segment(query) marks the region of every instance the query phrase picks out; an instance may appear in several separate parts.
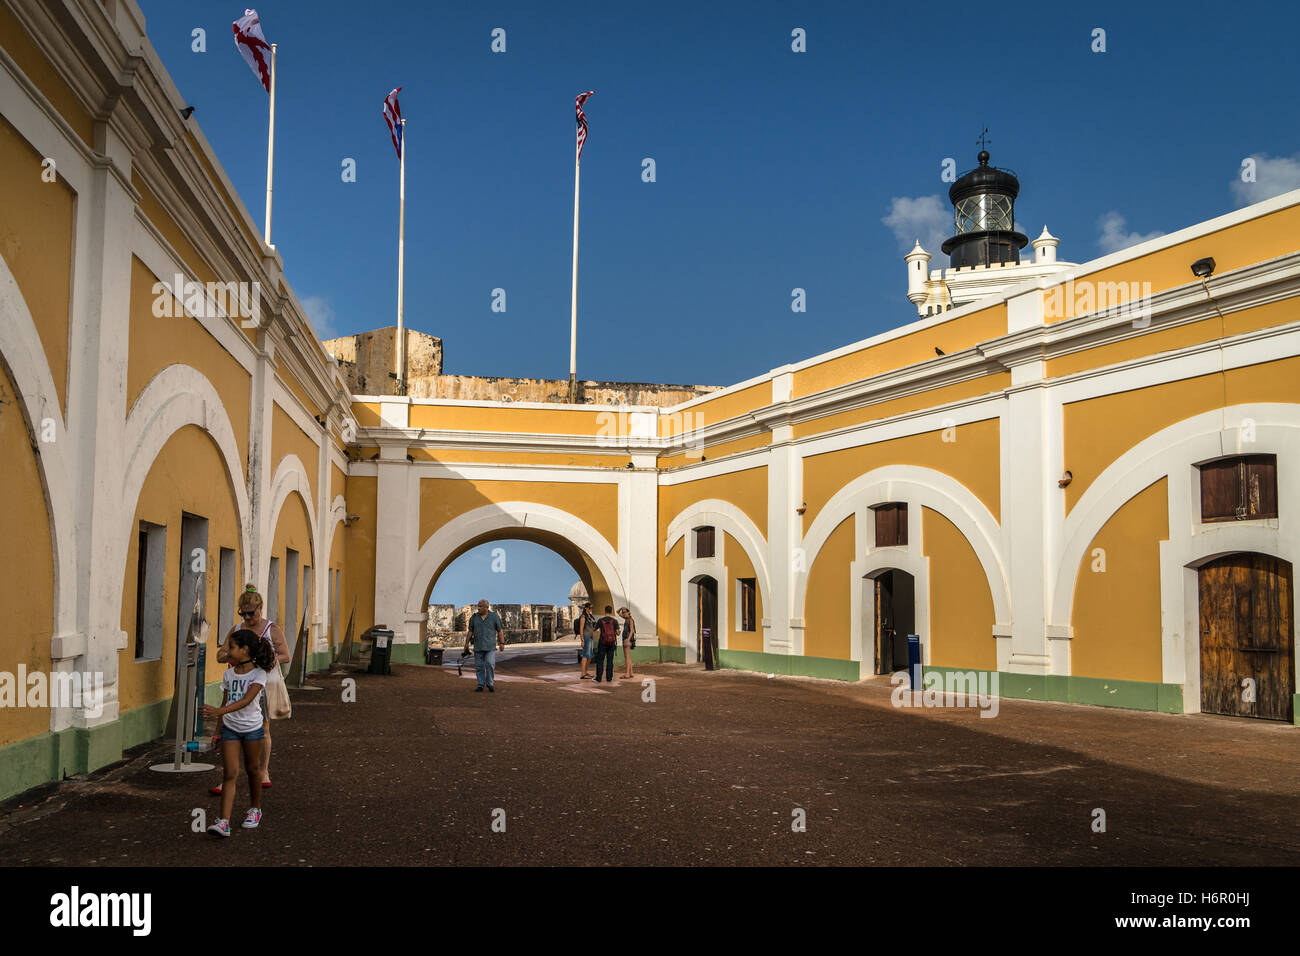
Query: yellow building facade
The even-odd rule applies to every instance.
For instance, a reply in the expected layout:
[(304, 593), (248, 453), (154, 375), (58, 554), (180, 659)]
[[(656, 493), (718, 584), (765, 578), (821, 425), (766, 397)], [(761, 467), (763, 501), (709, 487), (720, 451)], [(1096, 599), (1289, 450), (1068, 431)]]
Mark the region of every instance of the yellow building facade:
[[(1300, 541), (1300, 192), (1287, 194), (1094, 261), (1065, 268), (672, 408), (479, 402), (350, 395), (259, 230), (145, 36), (143, 17), (132, 0), (4, 0), (0, 15), (0, 485), (12, 547), (0, 556), (0, 599), (12, 622), (0, 637), (0, 797), (107, 764), (162, 733), (175, 692), (179, 643), (198, 587), (215, 630), (228, 625), (237, 591), (254, 582), (312, 667), (327, 662), (350, 621), (355, 633), (380, 622), (397, 631), (396, 660), (419, 661), (430, 594), (439, 574), (465, 550), (491, 540), (524, 539), (549, 547), (571, 564), (596, 603), (628, 604), (639, 623), (639, 656), (854, 681), (903, 668), (906, 634), (917, 634), (926, 669), (997, 674), (1002, 695), (1189, 713), (1204, 711), (1295, 720), (1296, 668), (1291, 576)], [(95, 702), (34, 701), (20, 675), (96, 674), (104, 690)], [(221, 668), (210, 655), (205, 681), (219, 681)], [(1213, 258), (1212, 272), (1194, 276), (1191, 264)]]

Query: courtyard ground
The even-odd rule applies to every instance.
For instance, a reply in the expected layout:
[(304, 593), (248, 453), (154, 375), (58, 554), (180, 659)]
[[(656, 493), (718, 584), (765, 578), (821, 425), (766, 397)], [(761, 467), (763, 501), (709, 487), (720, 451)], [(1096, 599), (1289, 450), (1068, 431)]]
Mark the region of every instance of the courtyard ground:
[[(232, 839), (191, 832), (196, 808), (212, 823), (219, 801), (206, 793), (221, 771), (182, 775), (153, 773), (148, 765), (170, 757), (166, 741), (143, 746), (115, 766), (14, 798), (0, 807), (0, 857), (7, 865), (283, 865), (578, 864), (1137, 865), (1300, 865), (1300, 729), (1279, 723), (1006, 700), (993, 720), (972, 709), (896, 709), (886, 679), (855, 684), (663, 664), (639, 667), (637, 680), (609, 685), (578, 680), (573, 644), (512, 646), (502, 658), (496, 693), (475, 693), (471, 667), (457, 677), (454, 650), (443, 667), (395, 666), (391, 677), (341, 672), (311, 678), (323, 691), (294, 691), (294, 718), (275, 722), (272, 779), (260, 830), (238, 829), (248, 797), (241, 778)], [(355, 702), (343, 702), (344, 678), (355, 678)], [(1105, 813), (1105, 832), (1094, 832), (1097, 809)]]

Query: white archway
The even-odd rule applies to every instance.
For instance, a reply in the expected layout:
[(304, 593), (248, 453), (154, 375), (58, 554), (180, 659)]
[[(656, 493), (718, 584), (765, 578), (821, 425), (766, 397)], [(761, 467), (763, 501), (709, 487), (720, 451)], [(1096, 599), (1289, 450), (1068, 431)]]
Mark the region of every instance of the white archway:
[[(16, 391), (22, 414), (38, 450), (35, 457), (43, 491), (53, 557), (53, 619), (49, 622), (55, 638), (75, 629), (77, 547), (75, 521), (75, 488), (69, 463), (73, 455), (72, 438), (67, 432), (57, 392), (40, 337), (22, 293), (4, 258), (0, 255), (0, 364)], [(54, 427), (54, 442), (40, 440), (47, 419)]]
[(307, 471), (298, 457), (290, 453), (279, 460), (269, 487), (270, 507), (263, 512), (265, 518), (261, 533), (266, 546), (263, 550), (258, 580), (268, 580), (273, 539), (281, 511), (291, 495), (296, 492), (302, 499), (305, 512), (313, 568), (317, 567), (321, 552), (318, 546), (315, 518), (315, 504)]
[(438, 529), (420, 548), (416, 554), (405, 600), (407, 640), (422, 641), (419, 629), (428, 609), (424, 604), (430, 582), (441, 566), (466, 542), (491, 533), (525, 528), (546, 531), (564, 538), (582, 551), (597, 567), (610, 589), (614, 605), (628, 604), (628, 589), (621, 573), (618, 554), (605, 538), (588, 523), (565, 511), (533, 502), (511, 501), (479, 507), (460, 515)]
[(695, 650), (696, 635), (690, 626), (697, 613), (697, 593), (690, 583), (702, 574), (713, 577), (718, 585), (718, 615), (719, 649), (726, 649), (730, 625), (730, 600), (725, 553), (725, 536), (715, 535), (715, 554), (710, 558), (693, 557), (689, 533), (694, 527), (709, 526), (724, 531), (737, 541), (753, 566), (765, 615), (763, 622), (765, 651), (769, 646), (771, 597), (766, 542), (753, 521), (734, 504), (718, 499), (702, 499), (683, 509), (668, 525), (664, 542), (664, 555), (668, 554), (679, 540), (684, 540), (685, 551), (680, 579), (680, 639), (690, 661)]
[[(1184, 712), (1200, 712), (1200, 697), (1188, 689), (1200, 687), (1200, 653), (1197, 567), (1216, 557), (1241, 551), (1274, 555), (1296, 566), (1300, 556), (1300, 517), (1284, 503), (1300, 500), (1300, 405), (1262, 403), (1238, 405), (1203, 413), (1168, 426), (1129, 449), (1102, 472), (1081, 497), (1066, 519), (1051, 611), (1051, 622), (1068, 633), (1080, 571), (1088, 547), (1112, 516), (1139, 493), (1164, 477), (1167, 481), (1169, 539), (1159, 542), (1162, 682), (1184, 686)], [(1201, 523), (1198, 463), (1232, 454), (1276, 454), (1280, 518), (1228, 523)]]
[[(888, 465), (856, 477), (837, 492), (819, 512), (804, 538), (804, 571), (795, 574), (792, 617), (801, 621), (804, 617), (809, 572), (831, 533), (845, 520), (854, 515), (859, 555), (875, 550), (863, 546), (862, 542), (875, 542), (868, 529), (872, 506), (896, 501), (918, 506), (909, 508), (909, 549), (921, 549), (921, 506), (943, 515), (959, 530), (974, 551), (986, 576), (997, 625), (1011, 621), (1011, 601), (999, 525), (990, 512), (968, 488), (946, 474), (920, 466)], [(914, 562), (912, 568), (896, 562), (891, 564), (916, 576), (918, 609), (923, 600), (920, 578), (921, 565)], [(859, 632), (854, 645), (861, 649), (860, 615), (854, 617)], [(863, 574), (875, 568), (863, 562), (860, 566)]]
[(139, 394), (128, 415), (124, 430), (125, 464), (122, 479), (120, 533), (112, 544), (117, 566), (125, 566), (138, 499), (154, 462), (169, 439), (184, 426), (193, 425), (205, 431), (216, 446), (224, 462), (227, 482), (235, 502), (242, 559), (246, 564), (250, 550), (250, 508), (240, 456), (233, 429), (215, 387), (196, 369), (183, 365), (170, 365), (159, 372)]

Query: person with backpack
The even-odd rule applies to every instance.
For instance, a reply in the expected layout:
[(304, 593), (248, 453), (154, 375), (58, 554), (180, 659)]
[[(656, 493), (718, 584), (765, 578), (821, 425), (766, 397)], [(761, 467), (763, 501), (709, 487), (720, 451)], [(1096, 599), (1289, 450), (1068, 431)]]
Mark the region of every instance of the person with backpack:
[(597, 636), (597, 642), (595, 673), (595, 682), (601, 682), (602, 665), (604, 666), (606, 682), (613, 682), (613, 668), (615, 652), (618, 646), (619, 626), (617, 619), (612, 616), (613, 609), (611, 605), (606, 605), (603, 616), (595, 621), (595, 628)]

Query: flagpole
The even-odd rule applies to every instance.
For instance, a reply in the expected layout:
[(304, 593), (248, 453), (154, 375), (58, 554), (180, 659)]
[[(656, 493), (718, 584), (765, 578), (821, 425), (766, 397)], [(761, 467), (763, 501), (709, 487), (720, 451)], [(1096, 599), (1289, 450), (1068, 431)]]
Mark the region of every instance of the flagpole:
[(580, 168), (580, 144), (575, 147), (575, 177), (572, 276), (571, 303), (571, 339), (569, 389), (569, 403), (576, 403), (577, 396), (576, 377), (576, 346), (577, 310), (578, 241)]
[(277, 44), (271, 44), (270, 84), (269, 93), (269, 124), (265, 224), (265, 240), (267, 245), (274, 248), (271, 238), (273, 166), (275, 119), (276, 59)]
[(396, 349), (397, 395), (405, 394), (404, 380), (405, 368), (404, 327), (404, 238), (405, 166), (406, 148), (405, 129), (406, 121), (402, 118), (400, 139), (399, 210), (398, 287), (397, 310), (397, 336)]

